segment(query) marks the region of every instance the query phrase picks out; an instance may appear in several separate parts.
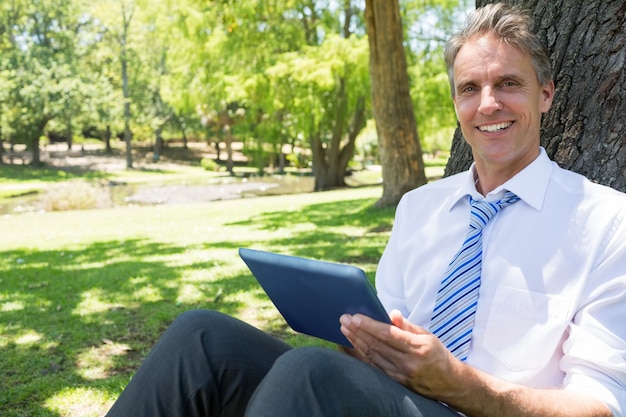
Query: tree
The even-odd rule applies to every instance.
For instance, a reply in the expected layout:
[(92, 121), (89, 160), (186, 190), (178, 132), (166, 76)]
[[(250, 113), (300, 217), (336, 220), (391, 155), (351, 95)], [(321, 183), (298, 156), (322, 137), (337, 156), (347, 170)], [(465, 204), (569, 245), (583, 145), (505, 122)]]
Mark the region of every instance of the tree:
[[(325, 107), (326, 113), (331, 118), (323, 117), (326, 121), (327, 133), (321, 128), (325, 123), (318, 124), (308, 135), (313, 158), (313, 171), (315, 175), (314, 191), (321, 191), (346, 186), (345, 177), (349, 162), (353, 158), (357, 136), (366, 125), (367, 110), (365, 94), (360, 91), (367, 83), (362, 75), (361, 65), (363, 61), (359, 55), (351, 52), (357, 50), (358, 41), (352, 33), (353, 18), (356, 14), (351, 0), (343, 0), (343, 38), (339, 40), (340, 46), (329, 37), (325, 41), (321, 49), (330, 52), (340, 62), (331, 64), (334, 81), (331, 101), (327, 102)], [(350, 46), (346, 54), (345, 45)], [(323, 46), (329, 43), (329, 49)]]
[(353, 36), (347, 39), (336, 36), (327, 36), (321, 48), (308, 49), (307, 60), (296, 57), (294, 78), (298, 81), (300, 94), (297, 98), (301, 107), (295, 107), (299, 123), (311, 149), (313, 169), (315, 177), (315, 192), (346, 186), (345, 177), (348, 164), (354, 153), (356, 138), (365, 125), (369, 106), (367, 70), (367, 43)]
[(1, 31), (7, 37), (0, 44), (0, 55), (4, 56), (0, 63), (0, 74), (7, 82), (1, 119), (3, 135), (11, 135), (11, 141), (27, 144), (32, 153), (32, 166), (38, 166), (40, 162), (39, 141), (47, 132), (51, 122), (56, 123), (56, 127), (66, 131), (71, 141), (72, 126), (76, 125), (84, 108), (82, 104), (89, 94), (89, 80), (77, 70), (78, 57), (75, 46), (77, 37), (82, 33), (83, 23), (79, 17), (78, 9), (75, 4), (68, 2), (57, 2), (49, 0), (40, 0), (33, 2), (16, 1), (4, 4), (0, 11)]
[[(256, 165), (281, 158), (284, 144), (298, 140), (301, 147), (310, 148), (315, 179), (315, 191), (344, 186), (346, 169), (353, 155), (356, 136), (365, 124), (369, 108), (369, 94), (367, 74), (367, 48), (362, 29), (358, 35), (349, 36), (360, 28), (354, 9), (354, 0), (343, 0), (340, 7), (330, 7), (333, 2), (325, 0), (277, 1), (242, 0), (238, 1), (210, 2), (208, 8), (213, 8), (204, 26), (207, 39), (196, 47), (195, 59), (201, 60), (202, 90), (206, 97), (199, 105), (203, 115), (220, 112), (221, 103), (239, 103), (241, 109), (245, 109), (245, 116), (230, 133), (245, 141), (247, 154), (252, 156)], [(344, 25), (339, 24), (343, 16)], [(344, 26), (342, 36), (338, 35)]]
[(403, 32), (398, 1), (386, 2), (371, 0), (366, 0), (365, 18), (370, 48), (370, 69), (372, 88), (372, 106), (378, 132), (383, 179), (383, 193), (376, 205), (381, 206), (395, 205), (404, 193), (426, 183), (422, 152), (419, 139), (413, 105), (411, 99), (403, 39)]
[[(132, 140), (137, 130), (150, 131), (149, 121), (150, 117), (145, 115), (153, 110), (154, 96), (153, 91), (148, 84), (153, 75), (152, 68), (142, 62), (141, 52), (148, 49), (149, 42), (146, 35), (149, 31), (151, 25), (146, 20), (146, 7), (137, 0), (98, 0), (89, 3), (88, 13), (89, 17), (100, 25), (102, 43), (99, 47), (106, 51), (110, 61), (106, 66), (108, 77), (120, 91), (121, 102), (110, 104), (121, 107), (123, 123), (122, 134), (125, 144), (126, 168), (133, 169)], [(117, 66), (115, 73), (110, 69), (113, 65)]]
[[(316, 177), (315, 190), (345, 186), (345, 173), (354, 153), (356, 136), (371, 116), (372, 94), (368, 64), (369, 53), (362, 6), (354, 0), (176, 0), (90, 0), (11, 0), (0, 5), (0, 84), (0, 133), (5, 140), (33, 143), (49, 131), (71, 142), (73, 134), (101, 138), (112, 152), (111, 138), (125, 136), (127, 167), (132, 168), (131, 136), (141, 141), (155, 136), (155, 156), (168, 135), (205, 133), (202, 122), (209, 115), (221, 113), (225, 105), (235, 105), (236, 117), (219, 117), (225, 124), (211, 140), (242, 140), (245, 152), (261, 170), (271, 164), (284, 168), (284, 155), (292, 150), (300, 168), (312, 163)], [(395, 10), (395, 44), (403, 59), (403, 46), (411, 67), (411, 86), (405, 73), (401, 83), (386, 80), (403, 94), (413, 94), (414, 109), (403, 99), (396, 108), (413, 114), (417, 108), (420, 123), (433, 126), (427, 133), (438, 129), (432, 121), (441, 119), (439, 94), (440, 62), (415, 54), (423, 35), (409, 40)], [(459, 0), (401, 0), (402, 18), (417, 28), (420, 14), (432, 21), (446, 20), (446, 9)], [(414, 119), (407, 128), (393, 131), (392, 141), (404, 133), (420, 149)], [(386, 173), (387, 182), (417, 177), (410, 172), (401, 177), (393, 170)], [(403, 149), (397, 154), (421, 158), (421, 151), (411, 154)], [(381, 97), (380, 102), (395, 103), (395, 95)], [(386, 165), (396, 170), (396, 160), (388, 157)], [(378, 31), (382, 33), (384, 20), (378, 21)], [(406, 74), (406, 60), (400, 61), (401, 67)], [(379, 45), (388, 48), (381, 34)], [(428, 62), (428, 67), (419, 68), (422, 60)], [(442, 11), (431, 13), (436, 6)]]
[[(551, 54), (556, 93), (552, 107), (542, 120), (542, 144), (550, 157), (562, 166), (584, 175), (593, 180), (626, 192), (626, 85), (626, 1), (604, 2), (600, 0), (572, 0), (564, 8), (560, 2), (525, 0), (508, 2), (531, 10), (535, 21), (534, 29), (547, 44)], [(457, 128), (453, 141), (451, 157), (446, 168), (446, 176), (465, 170), (471, 163), (471, 151)], [(477, 1), (477, 7), (490, 2)]]

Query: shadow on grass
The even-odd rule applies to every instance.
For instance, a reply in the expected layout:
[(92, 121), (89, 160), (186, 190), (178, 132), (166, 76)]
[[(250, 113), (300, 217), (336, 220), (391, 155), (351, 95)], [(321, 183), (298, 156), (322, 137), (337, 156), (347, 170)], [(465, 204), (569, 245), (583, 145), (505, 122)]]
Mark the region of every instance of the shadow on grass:
[[(299, 211), (278, 210), (264, 213), (224, 226), (255, 231), (291, 230), (303, 225), (311, 225), (305, 230), (292, 233), (279, 233), (261, 242), (252, 239), (245, 241), (227, 240), (191, 248), (145, 239), (98, 241), (77, 250), (16, 249), (0, 252), (0, 311), (1, 315), (0, 361), (0, 415), (7, 417), (26, 415), (59, 416), (47, 402), (61, 392), (76, 391), (85, 398), (79, 404), (106, 403), (110, 398), (98, 398), (98, 391), (116, 395), (171, 321), (186, 309), (211, 308), (236, 316), (252, 314), (262, 318), (266, 297), (239, 258), (221, 259), (210, 250), (233, 251), (242, 246), (253, 246), (292, 254), (361, 265), (371, 277), (391, 227), (393, 210), (372, 208), (373, 200), (367, 199), (310, 205)], [(263, 329), (296, 345), (324, 343), (291, 332), (282, 320), (273, 318), (262, 324)], [(181, 296), (185, 276), (193, 275), (195, 289), (203, 293), (190, 300)], [(207, 251), (202, 262), (183, 262), (189, 249)], [(96, 409), (90, 414), (83, 410), (76, 415), (100, 415), (105, 411)]]
[(20, 165), (0, 164), (0, 179), (4, 181), (38, 181), (56, 183), (76, 178), (98, 179), (107, 178), (111, 175), (104, 172), (88, 170), (77, 172), (72, 172), (71, 170), (55, 168), (34, 168), (28, 165)]
[[(186, 309), (200, 307), (213, 307), (230, 314), (236, 314), (242, 303), (222, 298), (217, 306), (212, 306), (211, 287), (206, 286), (207, 296), (199, 305), (177, 303), (179, 279), (185, 270), (207, 268), (209, 263), (178, 266), (172, 266), (159, 259), (184, 253), (186, 248), (139, 240), (98, 242), (77, 251), (12, 250), (0, 253), (0, 268), (3, 288), (11, 290), (2, 297), (2, 326), (0, 366), (0, 415), (7, 417), (21, 415), (51, 416), (56, 414), (41, 405), (64, 385), (68, 388), (108, 386), (120, 375), (125, 381), (172, 319)], [(250, 291), (255, 285), (254, 280), (247, 276), (229, 277), (229, 287), (220, 282), (215, 283), (229, 291)], [(216, 267), (216, 261), (211, 261), (211, 267)]]
[[(294, 255), (352, 264), (377, 264), (391, 229), (395, 208), (377, 208), (373, 206), (375, 199), (362, 199), (309, 205), (304, 210), (267, 212), (233, 224), (261, 230), (293, 229), (307, 224), (312, 227), (285, 238), (274, 239), (267, 243), (266, 249), (280, 251)], [(254, 246), (254, 241), (248, 243)]]

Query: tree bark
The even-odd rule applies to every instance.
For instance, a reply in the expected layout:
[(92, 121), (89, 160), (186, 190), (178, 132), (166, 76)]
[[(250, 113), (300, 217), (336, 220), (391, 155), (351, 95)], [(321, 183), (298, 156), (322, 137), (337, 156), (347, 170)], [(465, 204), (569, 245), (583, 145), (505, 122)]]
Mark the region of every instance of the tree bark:
[(370, 70), (372, 89), (373, 111), (376, 122), (383, 178), (383, 194), (376, 204), (380, 206), (392, 206), (398, 203), (404, 193), (427, 182), (413, 105), (411, 100), (405, 53), (403, 42), (403, 33), (398, 0), (388, 1), (366, 0), (365, 18), (370, 50)]
[(111, 155), (113, 152), (111, 145), (111, 137), (112, 135), (110, 125), (107, 124), (105, 129), (102, 133), (102, 139), (105, 144), (105, 151), (107, 155)]
[(34, 137), (33, 136), (31, 144), (32, 148), (32, 159), (31, 163), (32, 167), (36, 168), (40, 168), (41, 167), (40, 146), (40, 136), (38, 135)]
[[(595, 181), (626, 192), (626, 1), (576, 0), (543, 1), (533, 0), (517, 1), (509, 0), (509, 4), (516, 4), (531, 10), (535, 23), (534, 29), (547, 44), (551, 54), (556, 93), (552, 107), (542, 120), (542, 145), (546, 148), (548, 155), (563, 167), (579, 173)], [(469, 149), (457, 128), (453, 142), (451, 155), (445, 175), (462, 171), (468, 167)], [(477, 6), (490, 2), (477, 1)]]
[(227, 125), (224, 127), (225, 133), (225, 138), (227, 158), (226, 165), (227, 170), (231, 176), (235, 176), (234, 170), (233, 151), (232, 146), (233, 140), (232, 129), (231, 125)]

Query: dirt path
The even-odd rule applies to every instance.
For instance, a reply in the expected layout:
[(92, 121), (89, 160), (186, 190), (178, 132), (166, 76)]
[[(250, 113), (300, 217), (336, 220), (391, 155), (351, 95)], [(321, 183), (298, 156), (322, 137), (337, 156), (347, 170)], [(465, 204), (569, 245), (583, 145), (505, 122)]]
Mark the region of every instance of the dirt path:
[[(112, 155), (107, 155), (103, 144), (94, 144), (74, 145), (70, 151), (65, 143), (55, 143), (41, 146), (40, 159), (46, 166), (73, 171), (90, 171), (113, 172), (126, 170), (126, 159), (125, 150), (115, 147)], [(186, 149), (180, 144), (171, 144), (164, 148), (158, 162), (154, 162), (151, 146), (135, 146), (133, 150), (133, 168), (141, 170), (143, 169), (174, 170), (182, 165), (198, 165), (202, 158), (216, 158), (215, 149), (204, 142), (189, 142)], [(31, 152), (27, 151), (23, 145), (16, 145), (14, 151), (10, 151), (5, 144), (3, 155), (3, 162), (19, 165), (28, 165), (32, 159)], [(237, 163), (244, 163), (247, 159), (241, 152), (241, 145), (235, 144), (234, 149), (233, 160)]]
[[(143, 205), (171, 205), (190, 204), (250, 197), (273, 194), (282, 194), (308, 192), (313, 190), (313, 178), (307, 177), (285, 180), (278, 177), (246, 178), (235, 178), (227, 176), (219, 178), (207, 177), (206, 181), (201, 180), (191, 183), (182, 181), (154, 184), (127, 184), (105, 181), (92, 187), (98, 190), (86, 190), (97, 193), (98, 207), (105, 207), (134, 204)], [(110, 173), (126, 171), (126, 161), (125, 154), (118, 150), (112, 155), (107, 155), (104, 151), (104, 147), (98, 145), (76, 146), (68, 152), (66, 144), (46, 145), (41, 154), (41, 159), (47, 166), (79, 174), (91, 171)], [(215, 157), (206, 144), (192, 143), (187, 150), (181, 147), (168, 147), (162, 158), (156, 164), (152, 159), (151, 153), (144, 150), (135, 152), (133, 166), (135, 170), (163, 171), (170, 173), (183, 172), (193, 166), (197, 167), (203, 157)], [(0, 205), (0, 214), (12, 213), (17, 206), (19, 211), (35, 211), (43, 209), (49, 204), (46, 200), (63, 200), (72, 197), (66, 189), (77, 187), (61, 183), (52, 185), (42, 182), (40, 187), (35, 182), (0, 184), (0, 190), (15, 191), (29, 191), (35, 188), (41, 188), (43, 192), (39, 194), (16, 199), (12, 202)], [(239, 162), (244, 162), (244, 157), (240, 153), (236, 155)], [(29, 156), (25, 151), (20, 155), (27, 160)]]

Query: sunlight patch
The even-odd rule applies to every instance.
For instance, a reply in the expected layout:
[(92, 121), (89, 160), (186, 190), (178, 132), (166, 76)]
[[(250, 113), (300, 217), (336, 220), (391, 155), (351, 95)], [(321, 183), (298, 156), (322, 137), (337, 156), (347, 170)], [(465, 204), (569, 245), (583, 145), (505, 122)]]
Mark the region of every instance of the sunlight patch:
[(118, 343), (108, 340), (103, 340), (103, 345), (97, 347), (93, 347), (83, 352), (78, 356), (77, 365), (79, 374), (84, 378), (90, 380), (106, 379), (111, 376), (109, 371), (114, 368), (114, 357), (126, 355), (132, 349), (126, 344)]
[(88, 417), (98, 417), (104, 415), (111, 406), (113, 401), (106, 392), (94, 389), (80, 388), (68, 388), (45, 400), (45, 407), (52, 411), (52, 412), (61, 416)]
[(180, 304), (190, 304), (205, 301), (207, 298), (205, 294), (196, 286), (191, 284), (184, 284), (179, 287), (179, 292), (177, 297), (176, 302)]
[(159, 289), (151, 285), (145, 285), (139, 289), (134, 292), (132, 296), (134, 299), (139, 300), (143, 302), (157, 302), (163, 300), (164, 298)]
[(25, 307), (23, 303), (19, 301), (8, 301), (10, 302), (2, 303), (0, 306), (0, 311), (3, 312), (7, 312), (24, 310)]
[(82, 293), (81, 297), (82, 299), (73, 311), (73, 313), (81, 316), (108, 311), (119, 306), (102, 300), (102, 290), (98, 289), (92, 289)]
[(42, 340), (43, 336), (39, 333), (33, 330), (31, 330), (15, 338), (15, 343), (19, 345), (33, 344), (38, 342)]

